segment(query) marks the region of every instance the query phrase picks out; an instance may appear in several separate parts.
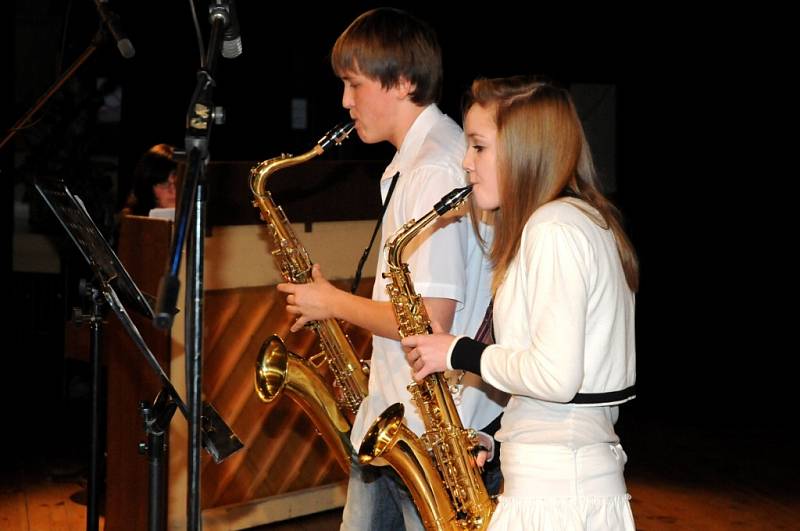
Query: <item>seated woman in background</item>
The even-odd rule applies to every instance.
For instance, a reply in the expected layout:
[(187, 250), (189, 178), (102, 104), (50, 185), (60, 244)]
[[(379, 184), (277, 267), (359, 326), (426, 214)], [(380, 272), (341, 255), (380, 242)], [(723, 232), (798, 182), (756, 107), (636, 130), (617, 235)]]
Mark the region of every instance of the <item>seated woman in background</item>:
[(134, 181), (133, 188), (126, 202), (123, 214), (148, 216), (152, 208), (174, 208), (176, 204), (176, 186), (177, 164), (174, 158), (174, 147), (167, 144), (157, 144), (152, 147), (140, 157), (134, 172)]

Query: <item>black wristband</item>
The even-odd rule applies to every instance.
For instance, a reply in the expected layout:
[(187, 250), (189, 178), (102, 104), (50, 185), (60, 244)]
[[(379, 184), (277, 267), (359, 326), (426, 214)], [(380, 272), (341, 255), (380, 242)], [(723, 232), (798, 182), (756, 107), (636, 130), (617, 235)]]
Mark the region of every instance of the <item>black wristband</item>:
[(455, 369), (468, 371), (480, 375), (480, 363), (482, 352), (488, 345), (467, 337), (462, 337), (457, 342), (451, 354), (450, 365)]

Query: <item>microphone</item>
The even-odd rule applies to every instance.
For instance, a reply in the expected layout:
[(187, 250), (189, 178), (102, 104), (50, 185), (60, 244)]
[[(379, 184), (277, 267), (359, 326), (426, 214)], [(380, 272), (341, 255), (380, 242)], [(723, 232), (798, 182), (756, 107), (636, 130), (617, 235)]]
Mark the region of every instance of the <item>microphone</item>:
[(235, 58), (242, 54), (243, 50), (238, 19), (234, 1), (227, 2), (223, 0), (214, 0), (210, 10), (212, 21), (216, 16), (221, 16), (225, 24), (221, 55), (225, 58)]
[(127, 59), (132, 58), (135, 54), (135, 50), (131, 42), (121, 30), (119, 26), (119, 17), (107, 8), (108, 0), (95, 0), (95, 4), (98, 12), (103, 23), (111, 35), (117, 43), (117, 47), (123, 57)]

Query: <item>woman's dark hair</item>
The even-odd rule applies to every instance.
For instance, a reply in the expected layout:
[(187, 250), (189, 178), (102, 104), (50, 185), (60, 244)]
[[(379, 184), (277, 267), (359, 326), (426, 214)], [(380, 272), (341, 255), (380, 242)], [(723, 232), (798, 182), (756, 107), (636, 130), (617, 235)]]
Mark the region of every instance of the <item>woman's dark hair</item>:
[(153, 190), (153, 186), (166, 182), (172, 173), (176, 171), (177, 165), (174, 159), (174, 147), (167, 144), (157, 144), (149, 149), (139, 160), (134, 171), (134, 182), (132, 196), (128, 200), (127, 206), (132, 214), (136, 215), (147, 216), (150, 210), (156, 207), (156, 200)]

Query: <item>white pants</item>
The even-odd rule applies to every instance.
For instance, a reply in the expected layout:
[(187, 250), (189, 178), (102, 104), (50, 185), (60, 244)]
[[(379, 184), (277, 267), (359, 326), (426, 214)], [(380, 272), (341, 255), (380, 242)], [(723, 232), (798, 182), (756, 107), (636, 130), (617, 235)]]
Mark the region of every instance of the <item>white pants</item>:
[(623, 476), (623, 470), (627, 457), (619, 444), (601, 443), (573, 449), (564, 446), (503, 443), (501, 447), (501, 464), (504, 480), (504, 489), (488, 528), (493, 531), (502, 530), (592, 531), (607, 530), (636, 531)]

